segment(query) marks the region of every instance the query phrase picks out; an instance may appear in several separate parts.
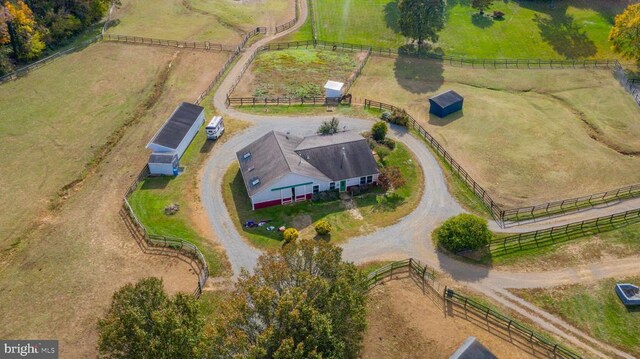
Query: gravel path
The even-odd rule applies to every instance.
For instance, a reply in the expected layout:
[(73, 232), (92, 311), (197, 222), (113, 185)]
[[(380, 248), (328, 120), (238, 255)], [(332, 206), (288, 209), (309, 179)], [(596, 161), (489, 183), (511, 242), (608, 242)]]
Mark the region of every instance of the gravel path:
[[(509, 294), (504, 288), (526, 288), (547, 287), (595, 280), (610, 277), (637, 274), (640, 255), (623, 259), (605, 260), (596, 263), (553, 271), (525, 272), (500, 271), (459, 261), (436, 251), (429, 237), (433, 229), (443, 220), (464, 211), (447, 190), (446, 181), (438, 163), (423, 143), (400, 128), (392, 127), (391, 135), (406, 144), (413, 152), (422, 166), (425, 180), (425, 190), (416, 210), (396, 224), (367, 235), (351, 239), (343, 245), (343, 257), (347, 260), (359, 263), (375, 260), (393, 260), (413, 257), (449, 275), (457, 281), (474, 288), (532, 320), (545, 329), (600, 357), (606, 357), (602, 350), (624, 357), (630, 357), (596, 340), (521, 299)], [(290, 131), (297, 135), (313, 135), (320, 122), (332, 116), (272, 117), (242, 113), (225, 106), (226, 95), (246, 62), (256, 48), (296, 30), (303, 24), (307, 16), (307, 3), (301, 0), (301, 16), (296, 26), (280, 34), (267, 36), (246, 50), (220, 86), (214, 97), (214, 104), (221, 114), (251, 122), (253, 126), (242, 133), (231, 138), (213, 153), (203, 172), (201, 197), (215, 233), (226, 250), (235, 278), (243, 268), (251, 271), (261, 252), (247, 243), (237, 231), (227, 211), (221, 194), (222, 178), (229, 165), (234, 161), (236, 151), (270, 130)], [(639, 199), (564, 216), (502, 229), (493, 221), (490, 228), (497, 231), (518, 232), (534, 230), (596, 217), (621, 211), (640, 204)], [(371, 121), (352, 118), (340, 118), (341, 123), (351, 129), (360, 131), (371, 127)]]

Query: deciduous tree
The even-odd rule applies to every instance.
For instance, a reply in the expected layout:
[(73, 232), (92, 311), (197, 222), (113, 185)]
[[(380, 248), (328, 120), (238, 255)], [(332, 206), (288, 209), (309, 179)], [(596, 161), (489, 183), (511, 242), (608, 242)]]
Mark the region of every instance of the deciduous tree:
[(489, 9), (493, 3), (493, 0), (472, 0), (472, 6), (473, 8), (479, 10), (480, 15), (483, 15), (485, 10)]
[(492, 234), (488, 227), (487, 220), (470, 214), (460, 214), (446, 220), (441, 226), (436, 229), (433, 233), (438, 244), (455, 253), (467, 250), (477, 250), (487, 245), (492, 238)]
[(134, 284), (127, 284), (113, 295), (111, 306), (105, 317), (98, 322), (98, 330), (99, 334), (98, 349), (101, 358), (202, 358), (204, 353), (203, 319), (198, 304), (193, 296), (181, 293), (171, 297), (167, 296), (164, 290), (162, 281), (157, 278), (145, 278)]
[(383, 142), (385, 139), (386, 135), (388, 131), (388, 126), (385, 122), (381, 121), (377, 121), (372, 127), (371, 131), (373, 139), (378, 142)]
[(357, 357), (366, 324), (364, 276), (354, 265), (341, 261), (341, 249), (324, 241), (302, 240), (283, 247), (279, 253), (266, 254), (260, 257), (253, 276), (244, 271), (238, 281), (232, 298), (221, 311), (223, 317), (216, 321), (212, 358), (323, 358), (348, 359)]
[(615, 23), (610, 32), (609, 36), (609, 40), (612, 43), (614, 51), (619, 53), (628, 58), (632, 58), (639, 62), (640, 62), (640, 4), (634, 4), (628, 6), (623, 13), (620, 14), (615, 17)]
[(378, 177), (378, 184), (384, 191), (388, 191), (391, 189), (397, 189), (405, 184), (405, 180), (399, 168), (394, 166), (382, 168)]
[[(28, 5), (21, 0), (18, 0), (15, 4), (7, 0), (4, 5), (6, 16), (4, 25), (0, 25), (0, 36), (4, 33), (8, 34), (8, 41), (11, 45), (14, 57), (19, 60), (31, 60), (38, 57), (45, 47), (41, 34), (36, 27), (36, 22), (32, 12)], [(6, 43), (7, 39), (2, 39), (0, 43)], [(6, 32), (1, 29), (6, 27)]]
[(399, 13), (400, 11), (399, 26), (402, 34), (407, 37), (418, 41), (419, 46), (423, 44), (425, 40), (436, 42), (438, 39), (438, 32), (443, 29), (445, 22), (446, 0), (399, 0)]

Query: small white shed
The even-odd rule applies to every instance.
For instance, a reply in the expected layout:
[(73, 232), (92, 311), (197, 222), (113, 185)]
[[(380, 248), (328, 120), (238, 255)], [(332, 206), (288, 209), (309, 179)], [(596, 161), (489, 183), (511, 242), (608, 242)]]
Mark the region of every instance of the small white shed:
[(152, 153), (148, 161), (149, 171), (151, 175), (156, 175), (177, 176), (179, 169), (179, 159), (177, 153), (165, 152), (167, 153)]
[(324, 87), (325, 89), (325, 97), (332, 98), (341, 97), (342, 95), (342, 90), (344, 86), (344, 83), (335, 81), (328, 80)]

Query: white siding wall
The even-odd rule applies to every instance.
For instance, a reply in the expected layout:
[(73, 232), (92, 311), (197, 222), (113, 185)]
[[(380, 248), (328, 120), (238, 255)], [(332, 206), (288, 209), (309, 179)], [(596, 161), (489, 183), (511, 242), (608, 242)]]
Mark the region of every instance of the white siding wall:
[(174, 176), (173, 169), (173, 165), (170, 163), (149, 163), (149, 170), (151, 175), (163, 175)]
[(276, 188), (290, 186), (309, 182), (313, 182), (313, 184), (304, 186), (305, 190), (301, 190), (303, 187), (296, 187), (296, 195), (312, 193), (313, 185), (317, 184), (321, 186), (321, 191), (323, 186), (328, 189), (329, 185), (328, 182), (322, 182), (316, 179), (292, 173), (290, 173), (269, 185), (269, 187), (264, 189), (264, 190), (253, 195), (252, 199), (253, 203), (257, 203), (280, 199), (282, 198), (281, 190), (272, 191), (271, 189)]
[(205, 119), (205, 114), (203, 110), (196, 121), (185, 136), (180, 144), (176, 150), (179, 158), (181, 158), (187, 148), (203, 124)]
[(174, 150), (167, 147), (152, 143), (149, 143), (146, 148), (150, 149), (155, 153), (163, 153), (174, 152)]

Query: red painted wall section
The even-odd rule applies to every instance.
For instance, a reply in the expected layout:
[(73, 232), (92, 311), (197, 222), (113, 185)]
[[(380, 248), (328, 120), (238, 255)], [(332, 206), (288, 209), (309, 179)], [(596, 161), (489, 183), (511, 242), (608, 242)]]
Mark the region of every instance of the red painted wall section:
[(254, 204), (254, 209), (257, 209), (269, 207), (279, 205), (281, 204), (281, 200), (278, 199), (278, 200), (267, 201)]

